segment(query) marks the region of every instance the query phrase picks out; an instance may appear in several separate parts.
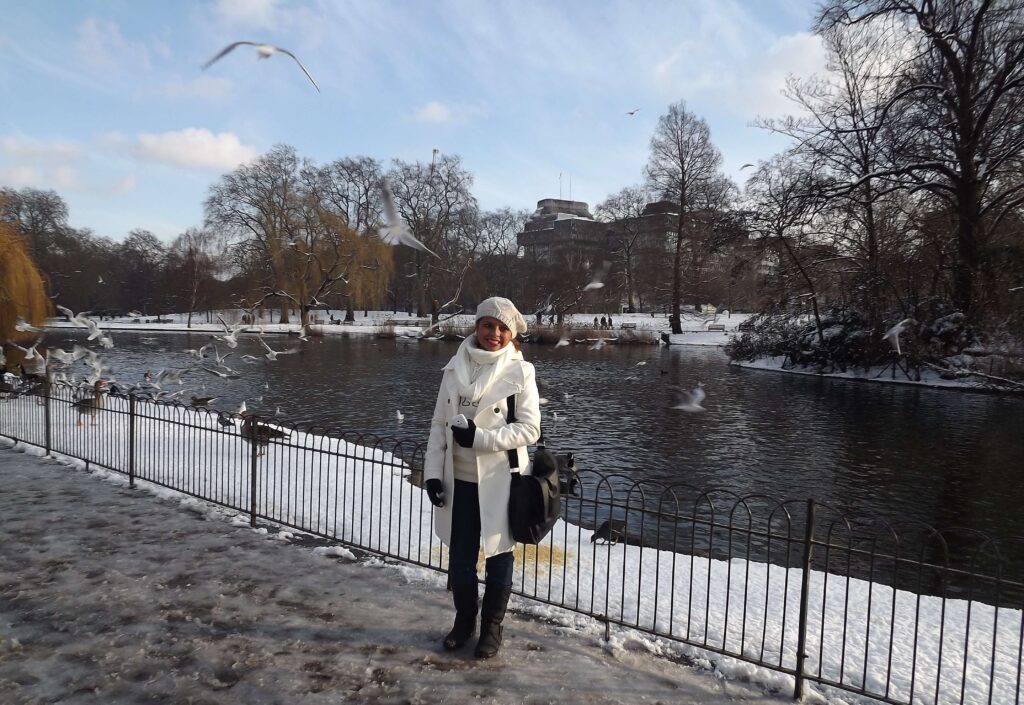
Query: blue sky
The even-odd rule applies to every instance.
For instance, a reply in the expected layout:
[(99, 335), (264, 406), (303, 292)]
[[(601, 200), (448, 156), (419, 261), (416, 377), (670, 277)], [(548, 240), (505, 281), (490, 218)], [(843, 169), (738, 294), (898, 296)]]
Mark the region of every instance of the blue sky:
[[(605, 0), (533, 2), (526, 0), (332, 0), (328, 1), (216, 0), (208, 2), (0, 0), (0, 85), (5, 105), (0, 117), (0, 186), (53, 188), (69, 202), (72, 224), (120, 241), (132, 228), (146, 228), (167, 240), (202, 221), (202, 200), (220, 175), (280, 142), (320, 164), (344, 156), (430, 161), (433, 148), (460, 155), (475, 178), (473, 190), (483, 208), (534, 208), (538, 199), (549, 197), (568, 196), (594, 205), (621, 188), (641, 182), (653, 128), (670, 103), (681, 99), (708, 121), (728, 174), (741, 179), (740, 165), (770, 156), (785, 143), (750, 124), (755, 118), (793, 111), (780, 92), (787, 74), (807, 75), (823, 71), (825, 60), (819, 41), (808, 32), (816, 4), (810, 0)], [(255, 49), (242, 46), (203, 72), (199, 65), (236, 39), (266, 42), (293, 50), (321, 86), (319, 94), (287, 56), (257, 62)]]

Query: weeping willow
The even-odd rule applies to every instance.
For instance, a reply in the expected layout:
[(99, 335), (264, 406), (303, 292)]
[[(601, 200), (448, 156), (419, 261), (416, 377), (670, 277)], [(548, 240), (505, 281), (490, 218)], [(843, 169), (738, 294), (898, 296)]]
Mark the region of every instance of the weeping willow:
[[(0, 343), (10, 340), (21, 343), (36, 338), (37, 334), (15, 331), (15, 325), (18, 317), (23, 317), (29, 324), (40, 325), (51, 312), (50, 302), (47, 296), (43, 278), (26, 250), (23, 242), (10, 223), (0, 222)], [(8, 363), (17, 364), (20, 353), (9, 347), (5, 351), (9, 357)]]

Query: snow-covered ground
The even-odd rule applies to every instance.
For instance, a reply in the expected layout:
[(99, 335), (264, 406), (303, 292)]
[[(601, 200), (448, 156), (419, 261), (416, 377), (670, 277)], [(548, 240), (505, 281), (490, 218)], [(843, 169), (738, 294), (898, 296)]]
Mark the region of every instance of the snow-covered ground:
[(920, 370), (920, 379), (909, 378), (898, 368), (894, 369), (892, 365), (867, 368), (852, 368), (844, 372), (840, 371), (822, 373), (796, 368), (784, 368), (786, 356), (774, 356), (748, 361), (734, 361), (730, 364), (750, 369), (773, 371), (787, 373), (896, 384), (966, 390), (994, 391), (993, 385), (983, 377), (974, 377), (967, 375), (953, 379), (942, 378), (937, 370), (926, 368)]
[(595, 624), (566, 627), (571, 617), (554, 624), (518, 613), (525, 601), (513, 597), (501, 654), (485, 663), (472, 658), (472, 646), (449, 654), (439, 644), (451, 623), (452, 605), (440, 574), (371, 558), (360, 560), (343, 547), (302, 547), (290, 533), (250, 527), (232, 512), (149, 485), (165, 502), (129, 489), (123, 476), (100, 470), (92, 473), (0, 449), (0, 702), (6, 705), (73, 703), (77, 705), (133, 705), (143, 703), (246, 705), (368, 703), (481, 703), (504, 705), (563, 703), (686, 703), (772, 705), (788, 699), (651, 654), (632, 635), (617, 632), (607, 644)]
[[(787, 671), (795, 668), (801, 570), (736, 559), (724, 561), (625, 544), (606, 546), (591, 541), (592, 531), (560, 521), (540, 549), (517, 561), (516, 590), (556, 605), (523, 601), (526, 612), (592, 630), (591, 618), (567, 615), (560, 605), (772, 664)], [(1022, 611), (898, 591), (884, 585), (814, 572), (810, 575), (809, 610), (806, 672), (859, 687), (895, 702), (957, 703), (963, 687), (965, 704), (1008, 703), (1020, 700)], [(300, 527), (406, 561), (442, 568), (446, 559), (430, 529), (431, 508), (420, 491), (406, 481), (408, 469), (391, 448), (359, 446), (339, 439), (294, 431), (286, 443), (273, 445), (257, 462), (257, 513), (275, 521)], [(213, 414), (172, 406), (139, 404), (134, 431), (136, 476), (185, 490), (212, 501), (242, 509), (250, 508), (251, 452), (233, 426), (221, 427)], [(55, 402), (52, 419), (55, 450), (126, 470), (131, 431), (125, 400), (110, 399), (96, 426), (75, 427), (70, 408)], [(782, 693), (792, 690), (792, 676), (668, 639), (633, 634), (630, 639), (658, 653), (683, 655), (726, 676)], [(42, 444), (43, 410), (32, 398), (18, 398), (0, 406), (0, 433)], [(842, 691), (825, 691), (836, 703), (856, 700)], [(245, 525), (248, 517), (231, 512), (233, 522)]]
[[(325, 335), (374, 334), (386, 329), (400, 335), (417, 335), (428, 325), (427, 321), (407, 312), (377, 311), (356, 311), (354, 322), (334, 324), (331, 320), (344, 320), (345, 311), (333, 310), (313, 312), (314, 332)], [(743, 313), (711, 315), (684, 313), (682, 319), (683, 333), (670, 336), (671, 343), (682, 345), (721, 346), (728, 343), (737, 326), (752, 315)], [(109, 318), (99, 322), (101, 329), (113, 331), (165, 332), (196, 331), (222, 332), (223, 328), (214, 315), (193, 314), (190, 327), (187, 314), (177, 313), (163, 316), (123, 317)], [(624, 314), (612, 316), (613, 326), (601, 326), (599, 315), (597, 328), (602, 335), (610, 338), (636, 331), (658, 335), (670, 329), (666, 314)], [(278, 313), (267, 310), (262, 318), (246, 331), (254, 333), (258, 331), (275, 334), (299, 332), (298, 316), (292, 316), (295, 323), (278, 324)], [(572, 314), (564, 318), (570, 329), (594, 329), (594, 316), (590, 314)], [(444, 320), (443, 327), (472, 326), (474, 315), (464, 314)], [(546, 316), (538, 326), (534, 316), (529, 316), (526, 321), (531, 330), (559, 330)], [(239, 309), (219, 312), (229, 324), (239, 322), (242, 314)], [(50, 328), (72, 327), (66, 320), (55, 318), (46, 322)], [(724, 327), (725, 331), (707, 330), (709, 325)]]

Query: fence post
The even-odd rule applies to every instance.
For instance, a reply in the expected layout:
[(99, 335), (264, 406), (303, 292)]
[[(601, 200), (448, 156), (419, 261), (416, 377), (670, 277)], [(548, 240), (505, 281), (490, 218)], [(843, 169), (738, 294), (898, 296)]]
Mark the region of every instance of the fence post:
[(804, 684), (804, 666), (807, 655), (806, 651), (811, 563), (814, 535), (815, 513), (815, 504), (813, 499), (808, 499), (804, 543), (805, 541), (802, 565), (802, 572), (799, 613), (797, 654), (796, 655), (796, 668), (794, 700), (801, 700), (803, 696)]
[(129, 394), (129, 465), (128, 469), (129, 479), (129, 488), (135, 488), (136, 454), (136, 400), (133, 390)]
[(51, 397), (53, 393), (53, 387), (52, 383), (47, 383), (44, 387), (45, 391), (43, 395), (44, 401), (44, 416), (45, 454), (49, 458), (52, 448), (51, 405)]
[(256, 497), (257, 487), (257, 468), (258, 464), (257, 445), (254, 437), (251, 446), (251, 466), (250, 489), (250, 526), (256, 527), (256, 521), (257, 501)]

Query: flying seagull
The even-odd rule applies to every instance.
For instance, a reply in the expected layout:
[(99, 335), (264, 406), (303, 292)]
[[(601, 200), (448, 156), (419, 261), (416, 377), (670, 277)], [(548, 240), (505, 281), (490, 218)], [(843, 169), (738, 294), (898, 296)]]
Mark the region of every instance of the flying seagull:
[(440, 259), (438, 255), (429, 249), (415, 237), (409, 229), (406, 223), (401, 220), (394, 202), (394, 196), (387, 182), (383, 180), (380, 183), (386, 222), (379, 236), (384, 243), (392, 246), (405, 245), (428, 253)]
[(640, 109), (641, 108), (637, 108), (630, 111), (627, 111), (626, 114), (630, 116), (634, 116)]
[(700, 412), (706, 410), (700, 405), (706, 396), (702, 383), (698, 383), (692, 391), (673, 386), (669, 387), (672, 390), (673, 400), (669, 408), (690, 412)]
[(908, 318), (901, 321), (887, 331), (883, 337), (883, 340), (888, 340), (898, 356), (902, 355), (901, 350), (899, 336), (907, 327), (916, 323), (916, 319)]
[(611, 265), (610, 261), (604, 261), (600, 269), (594, 271), (591, 281), (586, 285), (584, 286), (583, 291), (588, 291), (603, 288), (604, 286), (604, 280), (607, 275)]
[(740, 168), (741, 170), (744, 169), (755, 166), (751, 163), (744, 163)]
[(22, 332), (42, 333), (44, 330), (30, 324), (21, 316), (17, 316), (15, 326), (15, 330)]
[(258, 58), (265, 59), (279, 53), (291, 57), (303, 71), (319, 93), (319, 86), (299, 60), (293, 53), (285, 49), (268, 44), (248, 41), (239, 41), (228, 45), (212, 58), (202, 65), (202, 69), (204, 70), (239, 46), (247, 45), (256, 47), (258, 54)]

